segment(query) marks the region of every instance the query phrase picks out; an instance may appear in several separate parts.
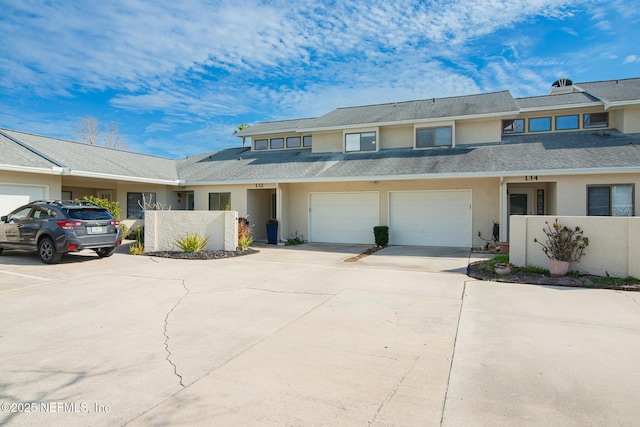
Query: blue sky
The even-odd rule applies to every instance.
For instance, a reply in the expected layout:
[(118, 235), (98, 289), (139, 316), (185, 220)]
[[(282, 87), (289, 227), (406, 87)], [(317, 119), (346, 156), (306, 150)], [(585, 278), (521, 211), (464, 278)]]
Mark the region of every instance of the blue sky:
[(640, 77), (640, 50), (637, 33), (640, 28), (640, 8), (635, 0), (455, 0), (415, 1), (411, 0), (325, 1), (237, 0), (233, 1), (161, 0), (60, 1), (0, 0), (0, 127), (74, 140), (75, 129), (84, 116), (94, 116), (103, 124), (117, 121), (131, 151), (175, 158), (242, 145), (232, 132), (242, 123), (318, 116), (339, 107), (509, 90), (516, 97), (545, 95), (555, 79), (566, 76), (577, 82)]

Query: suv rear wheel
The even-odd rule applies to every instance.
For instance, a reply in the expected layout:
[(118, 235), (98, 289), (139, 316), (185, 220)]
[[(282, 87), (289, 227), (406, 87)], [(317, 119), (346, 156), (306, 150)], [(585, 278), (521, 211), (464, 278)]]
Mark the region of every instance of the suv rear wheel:
[(57, 251), (55, 246), (51, 238), (47, 237), (43, 237), (38, 243), (38, 255), (40, 259), (43, 263), (49, 264), (53, 264), (58, 262), (61, 258), (62, 254)]
[(115, 252), (115, 248), (113, 247), (105, 247), (101, 248), (95, 249), (95, 251), (100, 258), (109, 257)]

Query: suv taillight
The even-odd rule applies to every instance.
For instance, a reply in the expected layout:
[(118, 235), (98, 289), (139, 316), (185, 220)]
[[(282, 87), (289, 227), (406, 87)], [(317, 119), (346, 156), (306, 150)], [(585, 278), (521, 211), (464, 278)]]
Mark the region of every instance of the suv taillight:
[(121, 221), (115, 220), (111, 220), (110, 223), (113, 226), (119, 226), (120, 222)]
[(55, 222), (62, 228), (65, 229), (71, 229), (79, 227), (81, 227), (85, 224), (81, 221), (65, 220)]

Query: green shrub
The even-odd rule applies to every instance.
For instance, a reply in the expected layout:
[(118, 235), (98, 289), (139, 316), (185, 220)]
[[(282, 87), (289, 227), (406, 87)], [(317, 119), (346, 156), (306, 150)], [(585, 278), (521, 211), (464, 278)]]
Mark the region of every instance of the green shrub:
[(378, 246), (387, 246), (389, 241), (389, 227), (387, 226), (374, 226), (373, 228), (375, 243)]
[(110, 201), (106, 199), (102, 199), (92, 196), (84, 196), (81, 200), (90, 202), (100, 207), (107, 209), (116, 220), (120, 220), (121, 213), (120, 212), (119, 203), (116, 201)]
[(196, 233), (189, 233), (175, 240), (174, 245), (184, 252), (187, 253), (199, 252), (204, 250), (209, 240), (208, 237), (201, 236)]
[(125, 239), (128, 233), (128, 228), (125, 224), (121, 223), (120, 222), (119, 228), (120, 226), (121, 234), (122, 239)]
[(144, 244), (139, 242), (134, 242), (136, 243), (132, 243), (129, 247), (129, 254), (134, 255), (139, 255), (144, 253)]

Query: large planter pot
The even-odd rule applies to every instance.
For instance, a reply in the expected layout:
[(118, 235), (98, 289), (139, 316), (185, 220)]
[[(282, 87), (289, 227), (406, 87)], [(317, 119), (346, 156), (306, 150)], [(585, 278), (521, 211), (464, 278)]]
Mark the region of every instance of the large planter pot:
[(569, 262), (567, 261), (562, 261), (551, 259), (550, 258), (549, 270), (551, 275), (554, 276), (564, 276), (567, 274), (569, 267)]
[(510, 243), (508, 242), (500, 242), (500, 253), (503, 254), (509, 254), (510, 248)]
[(267, 223), (266, 225), (268, 244), (277, 244), (278, 227), (278, 223)]

